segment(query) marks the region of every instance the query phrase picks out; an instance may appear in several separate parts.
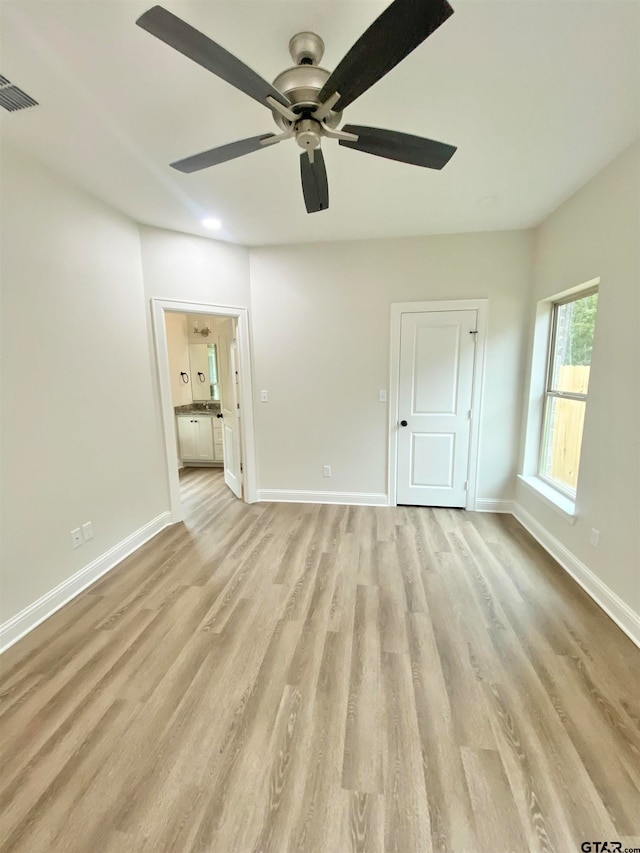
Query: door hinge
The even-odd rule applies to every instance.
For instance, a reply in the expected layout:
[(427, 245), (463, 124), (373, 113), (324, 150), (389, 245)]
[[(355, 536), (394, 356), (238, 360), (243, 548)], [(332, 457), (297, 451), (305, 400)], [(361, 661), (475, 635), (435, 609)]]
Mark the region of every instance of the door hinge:
[(468, 410), (468, 420), (471, 420), (472, 418), (472, 410)]
[(240, 471), (242, 474), (243, 470), (243, 464), (241, 461), (240, 466)]
[(464, 483), (463, 490), (466, 491), (468, 490), (468, 481), (465, 481)]

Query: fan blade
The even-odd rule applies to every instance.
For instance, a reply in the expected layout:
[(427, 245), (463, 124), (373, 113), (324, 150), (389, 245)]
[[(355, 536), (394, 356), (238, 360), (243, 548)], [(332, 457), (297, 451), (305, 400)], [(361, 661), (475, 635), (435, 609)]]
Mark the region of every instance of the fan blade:
[(185, 173), (190, 173), (216, 165), (259, 150), (267, 146), (262, 145), (263, 140), (271, 138), (275, 134), (263, 134), (263, 135), (245, 139), (214, 148), (170, 164), (174, 168)]
[(307, 152), (303, 152), (300, 156), (301, 180), (306, 209), (308, 213), (317, 212), (328, 208), (329, 204), (327, 173), (322, 152), (319, 148), (314, 150), (314, 162), (311, 163)]
[(271, 96), (285, 106), (290, 106), (288, 99), (241, 61), (205, 35), (160, 6), (154, 6), (146, 12), (136, 21), (137, 25), (230, 84), (269, 108), (266, 98)]
[(416, 136), (388, 130), (354, 125), (346, 125), (340, 130), (358, 135), (358, 141), (340, 140), (338, 144), (357, 150), (377, 156), (410, 164), (439, 170), (445, 166), (457, 149), (455, 146)]
[(399, 63), (454, 13), (447, 0), (395, 0), (364, 33), (338, 65), (324, 85), (319, 95), (319, 101), (323, 103), (336, 92), (340, 92), (340, 98), (333, 109), (340, 112)]

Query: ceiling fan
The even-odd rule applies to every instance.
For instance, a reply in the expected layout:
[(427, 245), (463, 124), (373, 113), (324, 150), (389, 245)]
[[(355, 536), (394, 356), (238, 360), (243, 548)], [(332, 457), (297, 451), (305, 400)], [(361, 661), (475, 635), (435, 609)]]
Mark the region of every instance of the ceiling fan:
[(190, 173), (237, 158), (293, 137), (304, 150), (300, 156), (301, 181), (307, 213), (328, 209), (329, 204), (327, 174), (320, 145), (322, 138), (337, 139), (340, 145), (381, 157), (433, 169), (441, 169), (456, 151), (456, 147), (432, 140), (390, 130), (347, 124), (339, 129), (343, 110), (399, 63), (454, 13), (447, 0), (394, 0), (371, 25), (352, 47), (332, 73), (320, 66), (325, 44), (316, 33), (301, 32), (291, 38), (289, 49), (295, 64), (278, 75), (272, 85), (211, 39), (161, 6), (153, 6), (136, 21), (137, 25), (270, 109), (279, 130), (230, 143), (174, 162), (170, 165), (181, 172)]

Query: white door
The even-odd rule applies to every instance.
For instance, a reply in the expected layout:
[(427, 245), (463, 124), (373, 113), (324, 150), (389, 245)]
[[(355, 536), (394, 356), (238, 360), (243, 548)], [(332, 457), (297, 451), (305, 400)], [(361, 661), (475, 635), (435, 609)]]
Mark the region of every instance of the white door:
[(224, 458), (223, 451), (223, 435), (221, 413), (216, 417), (217, 418), (212, 420), (213, 426), (214, 454), (214, 460), (218, 462), (223, 462)]
[(397, 503), (410, 505), (464, 507), (466, 502), (475, 347), (477, 310), (442, 311), (403, 313), (401, 320), (398, 424)]
[(238, 498), (242, 498), (242, 472), (241, 465), (239, 415), (237, 387), (236, 346), (235, 340), (225, 334), (224, 339), (224, 353), (225, 357), (220, 360), (224, 362), (221, 387), (221, 403), (223, 442), (223, 453), (224, 479), (226, 484)]

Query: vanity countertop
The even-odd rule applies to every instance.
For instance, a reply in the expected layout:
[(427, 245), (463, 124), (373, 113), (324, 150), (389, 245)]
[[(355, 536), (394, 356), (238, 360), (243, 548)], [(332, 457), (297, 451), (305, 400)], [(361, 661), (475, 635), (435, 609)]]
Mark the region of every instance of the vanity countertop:
[(176, 415), (216, 416), (220, 411), (220, 403), (209, 403), (207, 404), (195, 404), (179, 406), (175, 407), (174, 410)]

